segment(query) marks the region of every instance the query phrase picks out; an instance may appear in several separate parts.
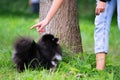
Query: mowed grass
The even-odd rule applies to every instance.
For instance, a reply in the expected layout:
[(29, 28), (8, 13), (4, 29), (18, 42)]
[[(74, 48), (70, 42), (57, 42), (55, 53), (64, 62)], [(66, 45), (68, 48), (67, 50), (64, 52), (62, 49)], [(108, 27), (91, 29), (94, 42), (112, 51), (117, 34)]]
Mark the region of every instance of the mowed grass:
[[(24, 6), (28, 3), (26, 1), (22, 6), (21, 5), (22, 9), (18, 7), (15, 8), (14, 6), (17, 5), (21, 6), (20, 5), (22, 1), (17, 0), (13, 3), (15, 4), (9, 3), (10, 4), (12, 4), (10, 8), (8, 4), (8, 7), (8, 8), (2, 5), (2, 9), (0, 9), (0, 80), (119, 80), (120, 78), (120, 37), (119, 39), (120, 33), (117, 28), (116, 18), (114, 18), (112, 23), (110, 37), (109, 53), (107, 56), (106, 69), (102, 71), (97, 71), (95, 68), (95, 63), (94, 44), (93, 34), (94, 30), (94, 16), (90, 17), (89, 16), (85, 17), (80, 17), (80, 26), (82, 38), (82, 40), (84, 52), (83, 54), (79, 53), (81, 54), (72, 55), (69, 50), (68, 50), (63, 47), (63, 59), (60, 63), (56, 71), (55, 72), (51, 72), (47, 70), (40, 68), (42, 69), (30, 70), (30, 69), (23, 71), (25, 72), (19, 73), (17, 72), (15, 67), (12, 61), (13, 43), (15, 38), (21, 36), (29, 36), (33, 37), (36, 41), (39, 39), (39, 35), (36, 31), (34, 28), (34, 30), (30, 30), (29, 28), (38, 21), (38, 17), (40, 17), (36, 14), (30, 14), (28, 8), (29, 7)], [(2, 3), (5, 3), (5, 0), (1, 0)]]

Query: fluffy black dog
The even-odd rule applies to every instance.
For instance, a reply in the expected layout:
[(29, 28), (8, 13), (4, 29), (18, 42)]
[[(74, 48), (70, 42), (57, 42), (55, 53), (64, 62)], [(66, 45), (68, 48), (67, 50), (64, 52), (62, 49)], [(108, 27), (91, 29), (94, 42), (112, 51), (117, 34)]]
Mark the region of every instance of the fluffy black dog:
[(47, 69), (55, 68), (60, 60), (62, 60), (62, 51), (60, 45), (56, 42), (58, 42), (58, 38), (56, 38), (51, 34), (46, 34), (42, 36), (37, 43), (32, 39), (28, 38), (26, 38), (22, 37), (17, 39), (14, 44), (14, 52), (12, 57), (13, 61), (16, 66), (18, 72), (21, 72), (28, 68), (34, 69), (40, 67), (40, 66)]

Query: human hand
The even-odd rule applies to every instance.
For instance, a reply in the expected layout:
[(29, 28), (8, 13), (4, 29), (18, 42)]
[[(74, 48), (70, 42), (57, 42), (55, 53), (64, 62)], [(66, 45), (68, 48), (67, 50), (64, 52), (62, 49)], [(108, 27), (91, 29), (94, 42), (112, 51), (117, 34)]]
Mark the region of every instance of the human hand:
[(98, 15), (102, 12), (104, 12), (106, 6), (106, 2), (100, 1), (98, 1), (98, 3), (96, 7), (95, 14)]
[(44, 20), (32, 26), (30, 29), (36, 28), (39, 33), (45, 32), (45, 29), (44, 29), (47, 24), (48, 24), (48, 21), (49, 20), (45, 19)]

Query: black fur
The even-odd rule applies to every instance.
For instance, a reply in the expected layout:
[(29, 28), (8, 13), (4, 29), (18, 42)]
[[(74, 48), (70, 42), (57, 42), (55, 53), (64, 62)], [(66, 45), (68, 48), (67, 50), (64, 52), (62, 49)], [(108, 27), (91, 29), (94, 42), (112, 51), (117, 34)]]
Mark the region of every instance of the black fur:
[(58, 42), (58, 38), (56, 38), (51, 34), (46, 34), (42, 36), (37, 43), (32, 39), (28, 38), (18, 38), (15, 43), (14, 46), (14, 50), (13, 57), (12, 57), (14, 64), (15, 62), (16, 67), (19, 72), (23, 71), (28, 68), (30, 68), (34, 69), (40, 66), (45, 67), (43, 68), (49, 69), (57, 66), (55, 65), (62, 59), (57, 58), (56, 55), (62, 57), (62, 51), (60, 45), (56, 42)]

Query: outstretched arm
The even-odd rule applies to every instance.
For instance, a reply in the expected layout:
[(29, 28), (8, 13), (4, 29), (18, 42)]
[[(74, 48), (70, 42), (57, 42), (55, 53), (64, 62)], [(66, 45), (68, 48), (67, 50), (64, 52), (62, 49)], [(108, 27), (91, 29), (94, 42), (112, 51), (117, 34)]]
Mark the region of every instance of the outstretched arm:
[(46, 18), (48, 21), (49, 22), (55, 14), (61, 5), (63, 1), (64, 0), (53, 0), (53, 2), (51, 8), (46, 17)]
[(32, 26), (31, 29), (36, 28), (37, 26), (37, 31), (40, 32), (42, 32), (44, 27), (48, 24), (53, 17), (60, 7), (62, 3), (64, 0), (53, 0), (52, 6), (51, 7), (45, 19), (42, 21)]

